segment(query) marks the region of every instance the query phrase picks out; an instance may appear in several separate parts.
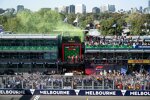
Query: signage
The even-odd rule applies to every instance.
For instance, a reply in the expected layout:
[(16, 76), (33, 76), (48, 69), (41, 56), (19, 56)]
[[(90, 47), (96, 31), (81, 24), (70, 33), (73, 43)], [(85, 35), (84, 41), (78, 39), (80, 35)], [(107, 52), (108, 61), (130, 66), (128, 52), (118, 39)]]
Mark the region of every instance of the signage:
[(113, 90), (80, 90), (78, 95), (87, 96), (117, 96), (115, 95), (119, 96), (123, 96), (122, 95), (121, 91)]
[(139, 91), (133, 90), (135, 91), (129, 90), (131, 91), (126, 91), (125, 96), (150, 96), (150, 91)]
[(139, 45), (135, 48), (142, 49), (150, 49), (150, 45)]
[(70, 90), (72, 89), (60, 90), (51, 90), (47, 89), (39, 90), (31, 89), (27, 90), (21, 89), (0, 89), (0, 95), (64, 95), (68, 96), (72, 95), (77, 96), (150, 96), (150, 90), (82, 90), (76, 89), (72, 90), (74, 89)]
[(75, 91), (73, 90), (38, 90), (37, 93), (41, 95), (76, 95)]
[(0, 95), (31, 95), (31, 94), (30, 90), (18, 89), (0, 89)]
[(150, 60), (128, 60), (128, 63), (135, 64), (139, 64), (137, 63), (141, 64), (139, 63), (144, 64), (149, 64), (150, 62)]

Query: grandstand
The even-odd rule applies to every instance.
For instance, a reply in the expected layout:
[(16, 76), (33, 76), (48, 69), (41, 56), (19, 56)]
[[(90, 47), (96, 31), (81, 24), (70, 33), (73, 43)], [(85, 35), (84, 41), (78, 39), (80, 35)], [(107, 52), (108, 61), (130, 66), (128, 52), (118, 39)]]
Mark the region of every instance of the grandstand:
[[(40, 34), (2, 34), (0, 37), (0, 70), (2, 75), (0, 75), (0, 95), (13, 95), (11, 94), (20, 95), (65, 95), (70, 96), (68, 95), (76, 96), (74, 95), (85, 96), (137, 96), (150, 96), (150, 89), (150, 37), (148, 36), (124, 36), (126, 37), (118, 36), (90, 36), (85, 34), (85, 38), (83, 42), (81, 40), (79, 36), (74, 36), (74, 37), (58, 35)], [(14, 75), (13, 70), (15, 73)]]
[(37, 71), (44, 71), (45, 68), (48, 68), (46, 69), (52, 68), (56, 66), (55, 62), (57, 61), (58, 57), (58, 40), (59, 36), (58, 35), (40, 34), (3, 34), (1, 35), (0, 36), (0, 70), (2, 71), (10, 69), (16, 72), (20, 72)]
[(37, 72), (50, 71), (48, 72), (63, 74), (67, 72), (78, 72), (81, 74), (97, 74), (107, 72), (117, 71), (123, 73), (127, 73), (138, 72), (142, 71), (142, 72), (150, 70), (149, 66), (150, 64), (150, 36), (104, 36), (98, 35), (100, 36), (93, 36), (85, 33), (84, 42), (80, 41), (83, 40), (78, 36), (64, 36), (56, 34), (55, 35), (43, 34), (2, 34), (0, 37), (0, 68), (1, 72), (7, 70), (12, 70), (16, 72), (34, 72), (39, 71)]
[(88, 67), (87, 73), (90, 74), (94, 72), (89, 70), (90, 69), (94, 68), (92, 69), (96, 70), (96, 67), (101, 66), (101, 67), (102, 68), (97, 70), (104, 71), (112, 71), (114, 70), (119, 71), (123, 73), (126, 72), (131, 73), (129, 72), (138, 71), (138, 73), (141, 69), (144, 70), (148, 71), (149, 70), (150, 58), (150, 37), (148, 36), (124, 36), (126, 37), (120, 36), (91, 36), (87, 35), (85, 38), (85, 55), (84, 53), (86, 67)]

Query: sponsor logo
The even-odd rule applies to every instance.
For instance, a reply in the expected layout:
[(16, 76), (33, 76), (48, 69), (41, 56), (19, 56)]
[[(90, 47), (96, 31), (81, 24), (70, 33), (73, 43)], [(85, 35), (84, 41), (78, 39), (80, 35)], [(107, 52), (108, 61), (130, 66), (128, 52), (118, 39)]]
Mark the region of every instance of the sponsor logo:
[(2, 95), (6, 95), (4, 94), (9, 95), (20, 95), (25, 94), (25, 91), (23, 90), (0, 90), (0, 94)]
[(76, 96), (77, 95), (78, 95), (80, 91), (81, 90), (75, 89)]
[(40, 90), (40, 94), (47, 95), (70, 95), (70, 91), (63, 91), (59, 90), (61, 91), (55, 90)]
[(108, 95), (113, 96), (117, 95), (116, 94), (116, 91), (85, 91), (85, 95), (98, 95), (96, 96), (100, 95), (105, 96), (105, 95), (110, 96)]
[(150, 96), (150, 91), (130, 91), (130, 96), (134, 95), (137, 96)]
[(127, 90), (121, 90), (123, 96), (124, 96)]
[(35, 91), (35, 89), (30, 89), (31, 94), (33, 95)]

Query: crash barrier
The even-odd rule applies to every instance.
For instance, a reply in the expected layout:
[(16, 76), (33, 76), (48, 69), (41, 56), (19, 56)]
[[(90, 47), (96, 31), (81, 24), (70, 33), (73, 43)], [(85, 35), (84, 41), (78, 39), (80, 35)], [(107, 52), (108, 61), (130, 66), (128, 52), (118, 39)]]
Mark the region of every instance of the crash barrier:
[(137, 90), (139, 91), (135, 90), (83, 90), (73, 89), (57, 90), (49, 90), (45, 89), (47, 90), (41, 89), (43, 90), (31, 89), (26, 90), (24, 89), (0, 89), (0, 95), (57, 95), (72, 96), (150, 96), (150, 90)]

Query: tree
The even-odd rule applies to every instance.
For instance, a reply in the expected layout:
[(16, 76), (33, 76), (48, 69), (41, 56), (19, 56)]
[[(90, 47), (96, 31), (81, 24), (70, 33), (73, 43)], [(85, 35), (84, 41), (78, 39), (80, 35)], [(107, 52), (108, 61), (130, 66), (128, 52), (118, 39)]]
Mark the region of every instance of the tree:
[(145, 21), (145, 15), (140, 14), (136, 13), (132, 14), (131, 14), (126, 18), (126, 22), (131, 24), (131, 34), (134, 35), (140, 35), (141, 32), (142, 34), (142, 27)]
[(9, 18), (5, 24), (4, 25), (6, 30), (8, 30), (12, 32), (17, 32), (19, 27), (19, 20), (15, 17), (13, 18)]

